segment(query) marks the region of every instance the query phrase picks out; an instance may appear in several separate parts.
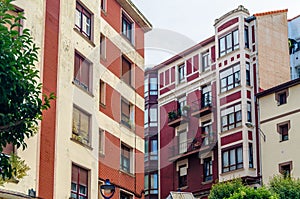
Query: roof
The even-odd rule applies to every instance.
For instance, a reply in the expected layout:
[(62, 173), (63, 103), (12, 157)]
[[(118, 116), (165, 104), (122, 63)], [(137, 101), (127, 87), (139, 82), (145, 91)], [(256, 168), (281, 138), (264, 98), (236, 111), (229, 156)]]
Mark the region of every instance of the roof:
[(263, 16), (268, 15), (281, 13), (288, 12), (288, 9), (285, 9), (281, 10), (271, 11), (259, 13), (254, 14), (254, 16), (258, 17), (259, 16)]
[(168, 199), (195, 199), (192, 193), (190, 192), (172, 192), (172, 190), (167, 198)]
[(152, 29), (152, 25), (147, 19), (139, 10), (132, 2), (131, 0), (116, 0), (130, 15), (141, 27), (146, 33)]
[(215, 36), (212, 36), (207, 39), (191, 47), (176, 55), (167, 60), (156, 66), (155, 65), (153, 69), (155, 69), (157, 70), (171, 63), (176, 61), (193, 52), (210, 43), (215, 41)]
[(296, 85), (300, 84), (300, 78), (299, 78), (292, 80), (279, 85), (263, 91), (258, 93), (258, 94), (255, 95), (259, 98), (260, 98), (271, 94), (285, 89)]
[(299, 16), (300, 18), (300, 15), (298, 15), (290, 19), (288, 19), (288, 22), (292, 21), (298, 18)]

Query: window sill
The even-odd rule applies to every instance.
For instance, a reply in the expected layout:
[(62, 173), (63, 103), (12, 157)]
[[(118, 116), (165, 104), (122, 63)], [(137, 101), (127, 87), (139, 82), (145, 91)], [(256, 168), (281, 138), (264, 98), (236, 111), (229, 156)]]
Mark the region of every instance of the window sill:
[[(220, 134), (222, 135), (225, 134), (230, 133), (243, 128), (243, 125), (240, 125), (240, 126), (224, 131), (223, 130)], [(254, 128), (253, 126), (252, 128)]]
[(182, 186), (184, 187), (179, 187), (177, 188), (181, 190), (179, 191), (182, 191), (188, 189), (188, 186)]
[(235, 92), (236, 91), (241, 89), (242, 85), (241, 84), (229, 90), (221, 92), (221, 90), (219, 96), (221, 97), (227, 95), (229, 95), (230, 92), (230, 94)]
[(222, 176), (223, 176), (237, 172), (243, 171), (244, 169), (245, 168), (241, 168), (239, 169), (238, 169), (226, 172), (223, 172), (219, 175)]
[(133, 132), (134, 130), (134, 125), (131, 125), (131, 126), (124, 124), (121, 120), (119, 124), (120, 124), (120, 126), (124, 127), (129, 130)]
[(79, 85), (73, 81), (72, 82), (73, 86), (74, 85), (81, 90), (92, 97), (94, 97), (94, 96), (91, 92), (86, 90)]
[(90, 150), (94, 150), (93, 149), (91, 146), (84, 143), (76, 139), (71, 137), (70, 140), (71, 140), (76, 143), (81, 145), (82, 146), (83, 146), (88, 149)]
[(122, 79), (121, 79), (123, 83), (124, 83), (129, 87), (135, 91), (135, 89), (133, 85), (129, 84), (125, 81)]
[(103, 103), (99, 103), (99, 106), (105, 109), (106, 109), (106, 105)]
[(103, 13), (106, 17), (107, 15), (107, 11), (101, 8), (101, 13)]
[(280, 140), (279, 143), (283, 143), (289, 141), (289, 139), (287, 140)]
[(98, 155), (100, 158), (104, 158), (105, 156), (105, 154), (100, 152), (99, 151)]
[(134, 178), (136, 176), (132, 173), (130, 173), (121, 169), (118, 171), (121, 173), (125, 173), (123, 174), (129, 175), (129, 176)]
[(126, 36), (122, 34), (122, 31), (120, 34), (123, 39), (132, 47), (135, 49), (135, 47), (134, 43), (131, 42)]
[(93, 41), (88, 38), (84, 35), (75, 27), (72, 29), (76, 32), (85, 40), (93, 47), (95, 47), (96, 46)]
[(200, 184), (204, 185), (209, 184), (214, 182), (212, 181), (214, 180), (208, 180), (210, 181), (205, 181)]
[(221, 61), (219, 60), (224, 59), (228, 58), (228, 56), (233, 54), (239, 51), (241, 49), (239, 48), (237, 49), (236, 49), (224, 55), (222, 55), (222, 56), (217, 58), (217, 61)]

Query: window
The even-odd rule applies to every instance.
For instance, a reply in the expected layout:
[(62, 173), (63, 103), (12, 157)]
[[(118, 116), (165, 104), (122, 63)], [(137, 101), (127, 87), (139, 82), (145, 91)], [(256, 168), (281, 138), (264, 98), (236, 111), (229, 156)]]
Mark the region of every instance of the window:
[[(152, 194), (158, 194), (158, 174), (156, 173), (152, 173), (145, 175), (145, 179), (144, 177), (145, 183), (145, 195)], [(150, 188), (149, 186), (150, 184)]]
[(202, 70), (203, 72), (209, 69), (210, 64), (209, 61), (209, 52), (205, 52), (207, 53), (203, 53), (202, 56)]
[(222, 152), (222, 172), (224, 173), (230, 171), (232, 171), (238, 169), (243, 168), (243, 151), (242, 146), (228, 150)]
[(132, 172), (131, 167), (131, 157), (132, 149), (122, 144), (121, 147), (121, 164), (120, 169), (126, 172), (130, 173)]
[(204, 137), (203, 143), (204, 145), (208, 145), (212, 143), (214, 139), (214, 135), (212, 131), (211, 121), (207, 121), (207, 122), (202, 123), (202, 134)]
[(106, 37), (102, 34), (100, 34), (100, 58), (105, 59), (106, 57)]
[(277, 130), (280, 136), (280, 141), (283, 142), (281, 141), (285, 141), (289, 140), (289, 133), (288, 133), (290, 126), (290, 122), (288, 121), (283, 123), (277, 124)]
[(87, 91), (91, 91), (91, 78), (90, 80), (91, 74), (91, 66), (92, 64), (87, 60), (76, 52), (75, 52), (74, 71), (74, 83), (82, 88)]
[(156, 127), (157, 125), (158, 120), (157, 107), (151, 107), (150, 110), (150, 127)]
[(236, 31), (231, 32), (228, 34), (224, 36), (219, 39), (219, 57), (221, 57), (232, 51), (233, 51), (239, 48), (239, 41), (238, 34), (238, 30), (234, 30)]
[(106, 10), (106, 5), (107, 1), (106, 3), (107, 0), (101, 0), (101, 10), (105, 12)]
[(204, 182), (212, 180), (212, 171), (213, 173), (212, 168), (212, 158), (210, 157), (205, 159), (204, 160), (204, 179), (202, 180), (206, 181)]
[(279, 106), (287, 103), (287, 98), (289, 94), (288, 89), (284, 89), (286, 90), (283, 90), (279, 92), (278, 91), (275, 95), (275, 98), (277, 102), (278, 107)]
[(71, 198), (74, 199), (87, 199), (88, 197), (88, 170), (87, 170), (75, 165), (72, 165), (72, 170), (71, 189)]
[(181, 83), (185, 81), (185, 64), (184, 63), (178, 66), (178, 82)]
[(157, 86), (158, 88), (157, 84), (158, 86), (157, 78), (150, 78), (150, 95), (157, 95), (158, 94), (157, 91), (158, 89)]
[(153, 139), (149, 142), (151, 143), (150, 154), (150, 160), (158, 160), (158, 143), (157, 139)]
[(229, 68), (225, 70), (220, 73), (221, 87), (221, 92), (224, 92), (232, 89), (240, 85), (240, 65), (236, 65), (234, 66)]
[(73, 109), (73, 115), (72, 134), (72, 138), (85, 144), (89, 144), (89, 140), (90, 122), (90, 115), (82, 111), (75, 107)]
[(106, 92), (106, 85), (104, 81), (100, 80), (99, 87), (99, 94), (100, 92), (99, 97), (100, 106), (101, 105), (105, 105), (106, 103), (105, 104)]
[(132, 44), (134, 43), (133, 36), (133, 30), (134, 26), (133, 28), (134, 25), (132, 21), (130, 20), (129, 19), (124, 13), (122, 16), (122, 33)]
[(179, 110), (179, 114), (182, 114), (186, 116), (187, 114), (187, 110), (184, 110), (184, 108), (186, 105), (186, 98), (184, 95), (182, 98), (181, 96), (178, 100), (179, 105), (178, 110), (179, 108), (178, 112)]
[(178, 132), (178, 139), (179, 153), (181, 154), (186, 152), (187, 150), (187, 132), (185, 128), (183, 131)]
[(132, 199), (133, 197), (133, 196), (127, 193), (121, 191), (120, 194), (120, 199)]
[(211, 86), (209, 85), (205, 86), (203, 86), (202, 89), (202, 96), (201, 98), (202, 102), (201, 106), (202, 108), (211, 106)]
[(221, 115), (222, 131), (226, 131), (237, 127), (242, 125), (242, 115), (241, 108), (241, 104), (238, 104), (227, 108), (223, 110), (221, 110)]
[(285, 104), (286, 104), (286, 100), (287, 102), (286, 97), (286, 93), (284, 92), (282, 93), (280, 93), (279, 96), (279, 103), (280, 105)]
[(250, 69), (250, 65), (247, 61), (246, 66), (246, 85), (250, 86), (251, 84)]
[(149, 140), (145, 140), (145, 144), (144, 145), (145, 149), (144, 160), (147, 161), (148, 161), (149, 153)]
[(122, 98), (121, 101), (121, 123), (129, 128), (132, 128), (134, 123), (134, 113), (133, 109), (134, 109), (133, 105), (131, 104), (126, 100)]
[(179, 187), (183, 187), (187, 186), (187, 165), (183, 165), (179, 166)]
[(249, 48), (249, 35), (248, 26), (245, 26), (244, 33), (245, 47), (245, 48)]
[(149, 109), (147, 107), (144, 112), (144, 127), (148, 127), (149, 121), (149, 111), (148, 113)]
[(291, 175), (292, 165), (292, 161), (288, 161), (290, 162), (287, 162), (279, 164), (279, 171), (286, 179), (286, 177), (290, 177)]
[(105, 141), (105, 131), (100, 129), (99, 132), (99, 154), (104, 155), (104, 151)]
[(85, 36), (90, 39), (91, 39), (91, 22), (92, 14), (80, 4), (77, 1), (76, 4), (76, 9), (75, 22), (75, 26), (79, 32), (80, 32)]
[(249, 168), (253, 168), (254, 167), (253, 162), (253, 144), (251, 143), (249, 143)]
[(122, 80), (126, 83), (131, 86), (132, 80), (131, 82), (131, 78), (132, 74), (131, 76), (132, 71), (131, 62), (129, 62), (123, 55), (122, 60)]
[(247, 102), (247, 122), (252, 122), (251, 106), (251, 102)]
[(144, 81), (144, 96), (147, 97), (149, 92), (149, 80), (147, 76), (146, 79)]

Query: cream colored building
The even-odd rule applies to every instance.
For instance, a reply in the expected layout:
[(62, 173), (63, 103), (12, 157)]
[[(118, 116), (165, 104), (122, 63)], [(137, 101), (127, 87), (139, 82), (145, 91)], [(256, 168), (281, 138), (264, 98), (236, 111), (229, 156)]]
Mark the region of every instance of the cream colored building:
[(299, 136), (300, 122), (300, 103), (299, 99), (300, 93), (300, 80), (299, 78), (269, 89), (262, 92), (257, 95), (259, 110), (260, 125), (258, 127), (261, 133), (260, 141), (261, 151), (261, 159), (263, 183), (267, 184), (272, 176), (280, 174), (287, 175), (289, 174), (294, 177), (300, 177), (300, 173), (299, 164), (300, 166), (299, 150), (300, 134)]

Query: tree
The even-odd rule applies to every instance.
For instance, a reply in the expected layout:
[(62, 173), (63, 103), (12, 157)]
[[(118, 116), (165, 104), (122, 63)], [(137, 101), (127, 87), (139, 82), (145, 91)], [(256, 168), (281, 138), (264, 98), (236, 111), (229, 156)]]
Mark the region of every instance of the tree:
[(221, 182), (218, 183), (213, 185), (208, 198), (211, 199), (229, 198), (235, 191), (244, 186), (241, 179), (235, 179), (231, 181)]
[[(26, 166), (24, 162), (13, 156), (7, 156), (2, 153), (4, 147), (10, 144), (18, 148), (22, 147), (23, 151), (27, 146), (24, 140), (34, 135), (37, 131), (38, 121), (42, 119), (42, 111), (50, 108), (50, 100), (54, 99), (53, 93), (48, 96), (41, 94), (42, 85), (39, 81), (39, 71), (34, 64), (38, 61), (38, 48), (34, 43), (30, 33), (29, 29), (24, 29), (20, 33), (17, 28), (22, 27), (19, 20), (26, 20), (22, 12), (18, 12), (16, 16), (9, 13), (15, 10), (11, 0), (0, 0), (0, 167), (0, 181), (4, 181), (22, 176), (18, 171), (26, 171)], [(23, 168), (13, 162), (23, 163)]]
[(300, 198), (300, 179), (296, 179), (291, 177), (275, 176), (270, 181), (269, 185), (269, 189), (274, 193), (278, 194), (280, 199), (281, 199)]
[(278, 196), (270, 191), (265, 187), (261, 187), (256, 189), (255, 188), (244, 185), (243, 184), (241, 179), (235, 179), (231, 181), (221, 182), (213, 185), (210, 194), (208, 198), (211, 199), (221, 199), (219, 198), (226, 199), (278, 199)]

